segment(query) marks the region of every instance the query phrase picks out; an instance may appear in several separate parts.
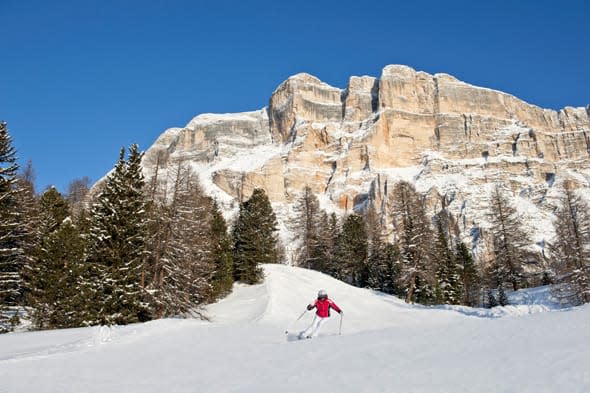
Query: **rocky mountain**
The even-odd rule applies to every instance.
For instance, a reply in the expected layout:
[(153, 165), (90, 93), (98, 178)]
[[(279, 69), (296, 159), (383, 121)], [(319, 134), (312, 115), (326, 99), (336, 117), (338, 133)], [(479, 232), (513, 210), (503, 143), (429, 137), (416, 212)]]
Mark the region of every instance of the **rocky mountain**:
[(263, 187), (267, 192), (280, 219), (282, 237), (289, 252), (298, 246), (291, 241), (290, 224), (294, 202), (307, 184), (317, 194), (324, 209), (342, 214), (363, 208), (372, 201), (388, 221), (388, 193), (395, 182), (401, 179), (411, 181), (426, 197), (432, 212), (446, 205), (455, 217), (464, 236), (469, 239), (480, 256), (485, 252), (488, 202), (491, 188), (497, 183), (506, 188), (536, 243), (530, 246), (540, 253), (553, 235), (552, 222), (556, 199), (564, 182), (573, 182), (581, 192), (590, 198), (590, 106), (583, 108), (567, 107), (559, 111), (539, 108), (503, 92), (471, 85), (446, 74), (433, 75), (400, 65), (389, 65), (384, 68), (380, 77), (351, 77), (345, 89), (333, 87), (308, 74), (303, 73), (292, 76), (277, 87), (270, 98), (268, 107), (252, 112), (229, 114), (204, 114), (196, 117), (184, 127), (166, 130), (147, 151), (144, 160), (146, 175), (151, 178), (157, 172), (159, 181), (165, 181), (167, 172), (181, 161), (190, 163), (198, 174), (208, 193), (217, 198), (229, 217), (238, 207), (237, 201), (248, 197), (255, 187)]

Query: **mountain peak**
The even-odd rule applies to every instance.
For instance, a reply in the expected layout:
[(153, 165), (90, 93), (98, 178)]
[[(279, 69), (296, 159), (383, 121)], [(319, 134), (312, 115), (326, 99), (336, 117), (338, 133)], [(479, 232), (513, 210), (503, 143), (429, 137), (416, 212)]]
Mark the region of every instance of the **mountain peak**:
[[(158, 154), (192, 160), (208, 193), (218, 199), (228, 218), (236, 212), (237, 202), (248, 197), (255, 187), (265, 188), (277, 211), (288, 254), (298, 247), (290, 241), (293, 205), (305, 187), (309, 186), (322, 202), (322, 208), (342, 215), (356, 211), (360, 212), (369, 205), (377, 206), (386, 226), (391, 220), (389, 209), (391, 189), (398, 180), (410, 181), (426, 197), (433, 212), (443, 204), (461, 224), (461, 231), (483, 259), (489, 241), (486, 237), (488, 192), (498, 182), (506, 184), (534, 239), (531, 248), (543, 253), (539, 245), (553, 237), (553, 212), (561, 187), (567, 182), (574, 184), (590, 200), (590, 151), (587, 137), (590, 133), (590, 110), (586, 108), (566, 108), (560, 111), (539, 108), (503, 92), (464, 83), (448, 74), (431, 75), (403, 65), (387, 65), (379, 77), (351, 77), (345, 90), (333, 87), (304, 72), (288, 77), (271, 95), (268, 108), (237, 114), (205, 114), (197, 116), (185, 129), (166, 133), (145, 155), (146, 178), (154, 171)], [(484, 235), (470, 238), (469, 233)]]

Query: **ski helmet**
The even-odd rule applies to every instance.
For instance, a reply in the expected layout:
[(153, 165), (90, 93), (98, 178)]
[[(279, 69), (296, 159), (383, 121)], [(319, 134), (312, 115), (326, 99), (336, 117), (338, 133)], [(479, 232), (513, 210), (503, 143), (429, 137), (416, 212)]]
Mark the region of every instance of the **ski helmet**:
[(326, 298), (328, 297), (327, 293), (324, 289), (320, 289), (322, 290), (319, 290), (318, 294), (318, 298)]

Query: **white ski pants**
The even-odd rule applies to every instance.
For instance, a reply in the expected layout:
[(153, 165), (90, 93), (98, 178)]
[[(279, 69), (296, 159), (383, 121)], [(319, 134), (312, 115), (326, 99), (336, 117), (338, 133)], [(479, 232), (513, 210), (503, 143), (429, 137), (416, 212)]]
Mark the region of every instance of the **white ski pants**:
[(310, 326), (304, 331), (301, 334), (302, 337), (317, 337), (321, 328), (322, 324), (329, 318), (325, 318), (319, 317), (316, 313), (312, 322)]

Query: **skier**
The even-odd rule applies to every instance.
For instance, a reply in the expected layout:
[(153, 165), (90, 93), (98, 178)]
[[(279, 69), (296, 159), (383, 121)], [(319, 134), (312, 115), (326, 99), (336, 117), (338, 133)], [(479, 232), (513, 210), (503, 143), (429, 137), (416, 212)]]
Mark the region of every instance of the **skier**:
[(341, 309), (330, 299), (329, 299), (326, 291), (322, 289), (318, 293), (317, 299), (314, 303), (307, 306), (307, 310), (310, 311), (314, 308), (316, 308), (316, 313), (311, 325), (304, 331), (299, 334), (299, 338), (312, 338), (318, 336), (321, 326), (330, 316), (330, 308), (334, 309), (337, 312), (342, 315), (343, 313)]

